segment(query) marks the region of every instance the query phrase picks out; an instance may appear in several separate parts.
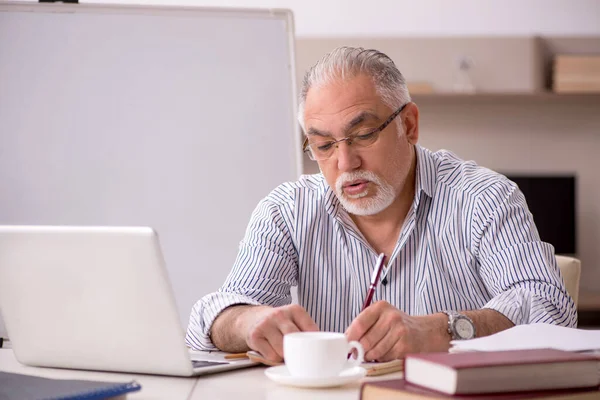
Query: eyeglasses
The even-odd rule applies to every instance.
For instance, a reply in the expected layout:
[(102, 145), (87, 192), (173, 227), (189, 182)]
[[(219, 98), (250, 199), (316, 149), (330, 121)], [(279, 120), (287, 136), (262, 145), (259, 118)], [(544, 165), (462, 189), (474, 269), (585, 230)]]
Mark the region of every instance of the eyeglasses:
[(311, 160), (320, 161), (329, 159), (333, 155), (336, 148), (338, 148), (340, 142), (346, 142), (349, 146), (354, 144), (360, 148), (366, 148), (372, 146), (378, 139), (381, 132), (398, 116), (408, 103), (406, 103), (401, 106), (381, 125), (376, 129), (363, 133), (359, 133), (337, 140), (332, 140), (320, 141), (312, 143), (308, 143), (308, 137), (304, 140), (303, 147), (303, 151), (306, 152)]

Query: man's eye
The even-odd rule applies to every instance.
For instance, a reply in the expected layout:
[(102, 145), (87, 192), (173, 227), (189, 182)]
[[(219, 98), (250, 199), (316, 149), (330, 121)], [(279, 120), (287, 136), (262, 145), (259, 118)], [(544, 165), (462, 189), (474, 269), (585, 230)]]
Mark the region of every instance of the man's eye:
[(316, 145), (316, 149), (319, 151), (326, 151), (331, 149), (333, 145), (333, 142), (323, 142), (325, 143), (320, 143)]
[(358, 140), (363, 140), (365, 141), (373, 139), (373, 138), (376, 134), (376, 133), (372, 131), (370, 132), (356, 135), (355, 139)]

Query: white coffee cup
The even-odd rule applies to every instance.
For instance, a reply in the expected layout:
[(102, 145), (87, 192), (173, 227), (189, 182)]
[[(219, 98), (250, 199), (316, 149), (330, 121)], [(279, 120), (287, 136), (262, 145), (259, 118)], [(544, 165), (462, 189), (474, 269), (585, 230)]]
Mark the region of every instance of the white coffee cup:
[[(338, 376), (344, 369), (360, 365), (364, 359), (364, 350), (361, 344), (355, 341), (349, 342), (343, 333), (327, 332), (296, 332), (284, 336), (283, 340), (284, 356), (286, 367), (292, 376), (304, 378), (329, 377)], [(348, 355), (353, 349), (357, 349), (358, 357), (348, 359)]]

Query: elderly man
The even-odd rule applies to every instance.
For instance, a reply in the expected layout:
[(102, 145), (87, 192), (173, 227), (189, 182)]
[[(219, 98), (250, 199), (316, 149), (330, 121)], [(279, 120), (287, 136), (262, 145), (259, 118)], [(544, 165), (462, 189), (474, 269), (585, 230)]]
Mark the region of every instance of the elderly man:
[[(384, 361), (402, 357), (408, 352), (448, 350), (450, 340), (491, 334), (518, 324), (541, 322), (574, 326), (577, 319), (574, 304), (564, 287), (551, 245), (541, 242), (525, 200), (517, 186), (503, 176), (444, 151), (432, 152), (419, 146), (419, 109), (411, 100), (403, 77), (389, 57), (375, 50), (343, 47), (330, 52), (306, 73), (301, 93), (299, 119), (306, 135), (305, 152), (318, 163), (321, 173), (282, 184), (261, 201), (253, 213), (233, 269), (220, 290), (201, 299), (192, 310), (186, 341), (191, 348), (233, 351), (255, 350), (274, 361), (283, 359), (283, 335), (290, 332), (315, 330), (345, 332), (349, 340), (358, 340), (364, 346), (366, 359)], [(361, 311), (375, 263), (380, 252), (388, 256), (381, 286), (377, 288), (372, 305)], [(298, 305), (291, 305), (290, 286), (298, 286)]]

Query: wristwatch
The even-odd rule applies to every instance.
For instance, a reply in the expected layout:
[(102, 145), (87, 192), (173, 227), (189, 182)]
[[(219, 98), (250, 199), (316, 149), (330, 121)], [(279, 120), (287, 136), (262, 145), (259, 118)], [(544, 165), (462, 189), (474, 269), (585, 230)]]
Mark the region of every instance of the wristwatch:
[(448, 332), (451, 336), (453, 340), (464, 340), (471, 339), (475, 338), (476, 334), (475, 326), (473, 322), (470, 318), (463, 314), (459, 313), (455, 311), (443, 311), (448, 317)]

